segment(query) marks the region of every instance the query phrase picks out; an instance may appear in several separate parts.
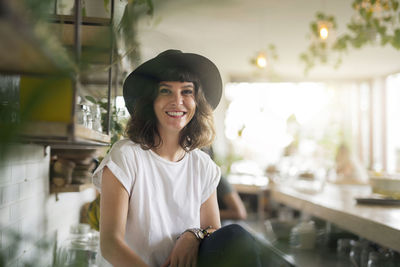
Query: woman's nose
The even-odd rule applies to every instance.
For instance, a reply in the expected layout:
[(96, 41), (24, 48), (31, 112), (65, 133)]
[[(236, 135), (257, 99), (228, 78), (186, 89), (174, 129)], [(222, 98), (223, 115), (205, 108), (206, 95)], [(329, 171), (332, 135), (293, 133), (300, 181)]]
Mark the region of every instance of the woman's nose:
[(174, 93), (173, 96), (173, 102), (178, 105), (183, 103), (183, 99), (181, 94), (179, 93)]

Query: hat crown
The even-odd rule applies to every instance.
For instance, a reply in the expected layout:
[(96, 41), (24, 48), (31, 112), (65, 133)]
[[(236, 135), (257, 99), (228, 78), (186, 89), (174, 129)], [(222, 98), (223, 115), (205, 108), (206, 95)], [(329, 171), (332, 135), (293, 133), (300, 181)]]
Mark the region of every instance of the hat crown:
[(173, 49), (170, 49), (166, 50), (157, 55), (157, 57), (167, 56), (172, 55), (180, 54), (184, 53), (180, 50)]

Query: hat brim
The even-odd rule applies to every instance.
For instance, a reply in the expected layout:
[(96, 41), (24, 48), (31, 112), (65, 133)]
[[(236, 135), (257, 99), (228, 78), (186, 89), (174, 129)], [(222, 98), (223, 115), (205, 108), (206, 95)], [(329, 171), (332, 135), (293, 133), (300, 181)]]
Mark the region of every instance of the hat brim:
[(160, 82), (160, 74), (169, 68), (176, 68), (188, 70), (198, 76), (206, 99), (212, 108), (215, 109), (219, 103), (222, 95), (222, 80), (218, 69), (214, 63), (204, 56), (192, 53), (183, 53), (177, 50), (176, 52), (167, 54), (162, 54), (142, 64), (133, 71), (126, 79), (123, 86), (123, 94), (128, 111), (132, 114), (132, 108), (137, 98), (143, 95), (143, 84), (147, 82)]

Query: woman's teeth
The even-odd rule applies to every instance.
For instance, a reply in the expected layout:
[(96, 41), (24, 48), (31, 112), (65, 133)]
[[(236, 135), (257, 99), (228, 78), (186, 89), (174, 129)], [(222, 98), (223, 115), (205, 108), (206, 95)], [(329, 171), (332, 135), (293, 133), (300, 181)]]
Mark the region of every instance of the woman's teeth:
[(180, 116), (184, 115), (184, 112), (167, 112), (168, 115), (173, 116)]

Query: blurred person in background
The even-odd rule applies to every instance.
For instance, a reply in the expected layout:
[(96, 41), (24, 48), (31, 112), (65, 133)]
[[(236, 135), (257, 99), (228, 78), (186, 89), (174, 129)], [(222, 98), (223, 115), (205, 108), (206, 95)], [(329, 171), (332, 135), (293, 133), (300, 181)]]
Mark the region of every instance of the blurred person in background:
[[(234, 188), (224, 176), (222, 176), (217, 187), (217, 198), (221, 220), (225, 221), (226, 220), (243, 220), (247, 219), (247, 212), (245, 206), (242, 201), (242, 200), (237, 192)], [(212, 158), (210, 159), (215, 160), (214, 151), (211, 145), (210, 147), (205, 147), (201, 149), (208, 154)]]
[(220, 215), (221, 220), (243, 220), (247, 219), (247, 212), (242, 200), (239, 195), (233, 187), (226, 178), (222, 176), (219, 183), (217, 187), (217, 198), (219, 207)]
[(352, 153), (348, 145), (342, 142), (337, 149), (336, 159), (336, 183), (351, 184), (364, 184), (368, 183), (368, 174), (366, 168), (362, 164), (358, 158)]

